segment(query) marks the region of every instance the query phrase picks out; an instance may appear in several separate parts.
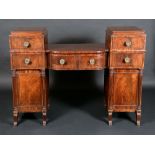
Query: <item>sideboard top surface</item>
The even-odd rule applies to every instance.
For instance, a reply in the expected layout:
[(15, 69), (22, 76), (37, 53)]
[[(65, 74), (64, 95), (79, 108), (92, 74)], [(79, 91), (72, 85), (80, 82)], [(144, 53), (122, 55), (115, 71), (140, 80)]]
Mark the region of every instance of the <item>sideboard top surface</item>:
[(138, 33), (143, 34), (146, 32), (143, 30), (143, 29), (132, 26), (128, 27), (109, 27), (108, 26), (107, 31), (114, 34), (121, 33), (133, 33), (140, 34)]
[(104, 44), (98, 44), (92, 43), (94, 44), (88, 44), (84, 43), (82, 44), (50, 44), (49, 43), (47, 52), (54, 53), (103, 53), (105, 51)]
[(19, 27), (21, 28), (16, 28), (12, 30), (10, 34), (14, 36), (22, 36), (37, 35), (44, 35), (45, 34), (46, 36), (47, 32), (46, 28), (42, 27), (29, 28)]

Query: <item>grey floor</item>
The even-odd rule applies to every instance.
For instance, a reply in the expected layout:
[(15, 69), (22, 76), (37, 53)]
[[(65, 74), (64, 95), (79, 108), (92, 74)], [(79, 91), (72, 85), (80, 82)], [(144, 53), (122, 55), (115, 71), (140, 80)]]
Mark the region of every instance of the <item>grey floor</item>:
[(41, 126), (41, 114), (26, 114), (20, 115), (21, 117), (18, 127), (12, 127), (12, 95), (11, 90), (3, 89), (0, 90), (1, 94), (0, 104), (0, 134), (4, 135), (35, 134), (39, 135), (44, 134), (68, 135), (75, 134), (79, 135), (80, 134), (89, 134), (94, 135), (99, 134), (106, 134), (111, 135), (115, 134), (120, 135), (128, 134), (126, 135), (134, 134), (139, 135), (143, 134), (147, 135), (151, 134), (155, 134), (155, 89), (153, 88), (143, 88), (143, 96), (142, 119), (142, 124), (140, 128), (135, 125), (135, 113), (115, 113), (113, 117), (113, 126), (111, 127), (107, 126), (107, 121), (106, 112), (104, 111), (103, 100), (104, 97), (102, 91), (96, 90), (98, 89), (94, 89), (87, 91), (82, 91), (78, 90), (70, 91), (72, 90), (60, 91), (56, 90), (50, 91), (50, 102), (51, 106), (48, 115), (48, 123), (46, 127)]

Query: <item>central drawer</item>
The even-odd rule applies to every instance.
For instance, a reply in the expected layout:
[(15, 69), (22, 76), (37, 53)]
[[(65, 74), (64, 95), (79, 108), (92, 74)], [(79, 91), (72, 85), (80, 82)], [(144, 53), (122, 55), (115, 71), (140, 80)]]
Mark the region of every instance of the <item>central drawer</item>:
[(36, 54), (32, 53), (11, 53), (11, 68), (14, 69), (45, 69), (46, 67), (46, 57), (45, 53), (34, 53)]
[(105, 66), (105, 54), (88, 54), (90, 53), (84, 54), (80, 54), (82, 53), (76, 54), (62, 54), (49, 53), (48, 58), (48, 65), (49, 69), (58, 70), (99, 70), (104, 68)]

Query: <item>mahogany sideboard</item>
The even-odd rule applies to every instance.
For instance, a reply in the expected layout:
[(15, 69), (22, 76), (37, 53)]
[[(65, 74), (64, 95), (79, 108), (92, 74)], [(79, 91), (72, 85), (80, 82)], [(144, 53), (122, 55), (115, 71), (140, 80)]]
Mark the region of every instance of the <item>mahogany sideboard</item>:
[(136, 112), (136, 122), (139, 127), (141, 119), (142, 82), (144, 63), (146, 40), (146, 35), (144, 30), (134, 27), (108, 27), (106, 33), (105, 45), (103, 44), (48, 44), (47, 30), (44, 28), (19, 28), (12, 31), (9, 37), (12, 77), (13, 101), (13, 116), (14, 126), (17, 126), (19, 113), (26, 112), (42, 112), (44, 126), (46, 125), (48, 106), (49, 108), (48, 97), (48, 84), (49, 80), (48, 73), (49, 69), (54, 70), (104, 70), (104, 84), (105, 104), (108, 114), (108, 119), (109, 125), (112, 125), (112, 112)]

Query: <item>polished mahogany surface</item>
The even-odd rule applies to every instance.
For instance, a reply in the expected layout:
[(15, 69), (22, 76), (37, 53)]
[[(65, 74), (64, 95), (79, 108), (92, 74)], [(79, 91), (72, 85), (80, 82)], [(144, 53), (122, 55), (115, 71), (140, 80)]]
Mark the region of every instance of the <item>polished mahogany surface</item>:
[(108, 119), (109, 125), (112, 125), (112, 112), (136, 112), (136, 121), (137, 125), (140, 125), (141, 115), (142, 81), (146, 48), (146, 35), (144, 30), (134, 27), (109, 27), (106, 32), (105, 43), (101, 44), (48, 44), (47, 30), (44, 28), (21, 28), (12, 31), (9, 37), (12, 77), (13, 99), (13, 111), (14, 125), (17, 125), (19, 113), (24, 112), (42, 112), (43, 121), (43, 125), (46, 125), (47, 113), (49, 105), (48, 100), (48, 71), (51, 70), (104, 70), (105, 74), (104, 81), (105, 106), (108, 113)]

